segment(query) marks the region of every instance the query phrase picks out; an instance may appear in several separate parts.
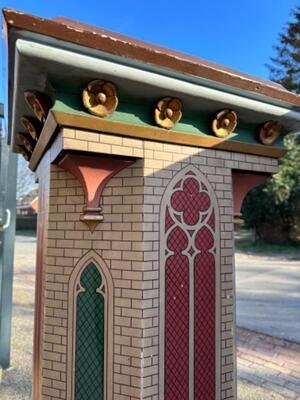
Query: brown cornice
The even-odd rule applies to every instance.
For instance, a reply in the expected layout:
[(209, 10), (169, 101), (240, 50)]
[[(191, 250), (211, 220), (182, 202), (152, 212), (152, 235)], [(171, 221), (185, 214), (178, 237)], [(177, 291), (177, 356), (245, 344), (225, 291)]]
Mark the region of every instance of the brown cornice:
[(270, 81), (257, 78), (205, 60), (176, 51), (157, 46), (119, 34), (64, 18), (58, 18), (51, 20), (37, 17), (21, 12), (9, 9), (3, 9), (3, 14), (9, 29), (13, 28), (32, 32), (69, 42), (115, 55), (153, 65), (186, 74), (202, 78), (242, 90), (251, 92), (290, 104), (292, 106), (300, 106), (300, 97), (297, 95), (286, 90), (281, 86)]

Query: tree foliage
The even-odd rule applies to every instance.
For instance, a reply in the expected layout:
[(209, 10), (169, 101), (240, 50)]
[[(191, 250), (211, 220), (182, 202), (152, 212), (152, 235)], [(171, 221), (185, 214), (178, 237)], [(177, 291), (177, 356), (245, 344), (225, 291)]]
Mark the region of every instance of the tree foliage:
[(290, 134), (285, 139), (285, 143), (288, 150), (287, 154), (280, 160), (279, 172), (260, 186), (254, 189), (247, 195), (242, 208), (242, 213), (246, 223), (255, 229), (257, 237), (273, 243), (285, 243), (289, 241), (300, 242), (300, 147), (298, 135)]
[(272, 80), (282, 85), (289, 90), (300, 94), (300, 5), (293, 10), (293, 19), (287, 25), (279, 36), (279, 43), (274, 47), (276, 54), (271, 60), (272, 64), (268, 65)]
[(17, 205), (28, 205), (36, 197), (38, 193), (37, 186), (34, 175), (29, 169), (25, 160), (20, 156), (18, 159), (18, 165), (17, 188)]
[[(246, 223), (254, 228), (257, 237), (273, 243), (285, 243), (289, 241), (300, 242), (300, 136), (296, 134), (290, 134), (285, 138), (285, 142), (288, 152), (280, 161), (279, 172), (263, 184), (249, 193), (246, 198), (243, 205), (242, 212)], [(271, 79), (282, 85), (287, 89), (296, 93), (300, 93), (300, 5), (293, 12), (293, 19), (287, 25), (283, 31), (279, 36), (279, 44), (275, 46), (276, 56), (271, 58), (272, 64), (268, 66), (271, 74)]]

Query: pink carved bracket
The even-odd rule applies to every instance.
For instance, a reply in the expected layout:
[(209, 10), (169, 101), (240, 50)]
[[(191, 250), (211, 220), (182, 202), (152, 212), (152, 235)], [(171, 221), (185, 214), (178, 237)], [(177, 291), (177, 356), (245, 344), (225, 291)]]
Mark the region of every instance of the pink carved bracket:
[(122, 158), (108, 158), (97, 156), (86, 155), (71, 153), (67, 153), (58, 163), (59, 167), (70, 173), (80, 181), (85, 194), (86, 205), (83, 210), (80, 220), (87, 224), (91, 232), (95, 232), (94, 231), (99, 222), (103, 221), (104, 217), (101, 213), (102, 209), (99, 205), (101, 195), (106, 184), (112, 177), (125, 168), (133, 164), (135, 161)]

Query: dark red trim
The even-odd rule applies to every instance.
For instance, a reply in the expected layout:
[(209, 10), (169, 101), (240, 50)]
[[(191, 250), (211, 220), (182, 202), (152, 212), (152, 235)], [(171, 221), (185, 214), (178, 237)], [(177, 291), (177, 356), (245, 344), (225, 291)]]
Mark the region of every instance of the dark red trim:
[(42, 348), (42, 334), (43, 312), (43, 297), (44, 275), (43, 271), (44, 261), (45, 240), (46, 222), (48, 212), (49, 194), (49, 171), (46, 166), (44, 169), (39, 170), (39, 175), (43, 177), (39, 181), (39, 196), (38, 213), (37, 236), (36, 276), (35, 279), (35, 307), (33, 349), (33, 377), (32, 400), (41, 400), (41, 378), (42, 366), (41, 362)]

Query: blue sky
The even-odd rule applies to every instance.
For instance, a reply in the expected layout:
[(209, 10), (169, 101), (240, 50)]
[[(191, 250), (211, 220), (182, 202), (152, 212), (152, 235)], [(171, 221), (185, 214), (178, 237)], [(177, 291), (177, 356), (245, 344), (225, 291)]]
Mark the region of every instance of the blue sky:
[[(248, 73), (266, 78), (270, 75), (265, 65), (274, 53), (273, 47), (277, 42), (278, 34), (291, 17), (290, 12), (296, 5), (300, 4), (299, 0), (178, 0), (167, 1), (147, 0), (101, 0), (74, 0), (0, 0), (1, 8), (6, 7), (13, 8), (44, 17), (64, 16), (139, 38), (157, 44), (182, 51), (223, 64)], [(0, 102), (3, 97), (1, 89), (0, 94)]]

